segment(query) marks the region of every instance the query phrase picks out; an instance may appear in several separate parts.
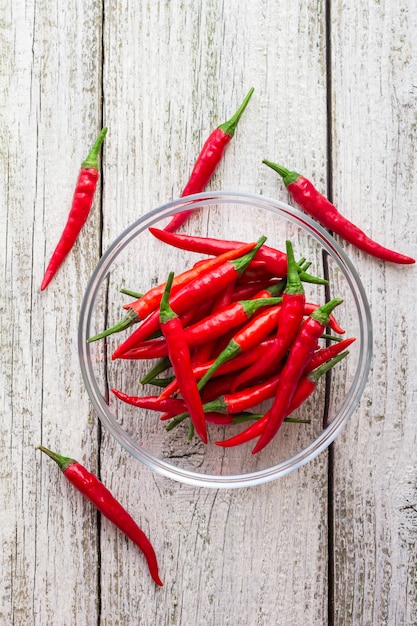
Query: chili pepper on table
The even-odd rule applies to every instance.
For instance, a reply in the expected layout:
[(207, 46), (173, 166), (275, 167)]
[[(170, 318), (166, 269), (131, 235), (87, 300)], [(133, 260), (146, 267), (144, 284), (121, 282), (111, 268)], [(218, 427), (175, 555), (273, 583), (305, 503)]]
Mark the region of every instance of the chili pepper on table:
[[(346, 350), (315, 369), (310, 371), (302, 376), (293, 395), (286, 413), (285, 419), (287, 420), (289, 415), (299, 408), (315, 390), (320, 379), (324, 375), (339, 362), (349, 354)], [(221, 447), (231, 447), (244, 444), (262, 435), (265, 429), (268, 418), (268, 412), (261, 418), (252, 424), (245, 430), (230, 438), (223, 441), (218, 441), (214, 443)]]
[(310, 361), (317, 347), (319, 339), (328, 323), (330, 314), (343, 300), (335, 298), (313, 312), (303, 323), (291, 347), (281, 374), (280, 384), (277, 389), (273, 403), (267, 414), (265, 428), (260, 438), (252, 451), (255, 454), (264, 448), (272, 439), (278, 431), (288, 411), (293, 396), (297, 388), (298, 383)]
[(178, 381), (180, 391), (189, 412), (192, 423), (198, 435), (205, 444), (208, 441), (206, 423), (202, 403), (195, 378), (192, 373), (192, 366), (189, 348), (184, 334), (184, 330), (177, 315), (169, 304), (169, 295), (174, 275), (171, 271), (160, 304), (160, 323), (162, 331), (167, 341), (168, 349), (168, 354), (176, 377)]
[(66, 225), (50, 260), (44, 275), (41, 285), (41, 290), (45, 289), (53, 278), (73, 246), (90, 213), (99, 176), (98, 165), (98, 156), (108, 128), (103, 128), (87, 157), (82, 163), (75, 189), (69, 214)]
[(114, 524), (130, 539), (138, 546), (145, 556), (151, 576), (157, 585), (162, 586), (163, 584), (159, 576), (157, 560), (154, 548), (145, 534), (129, 514), (99, 479), (82, 465), (75, 460), (56, 453), (42, 446), (37, 447), (56, 462), (64, 475), (75, 488), (84, 496), (107, 518)]
[[(165, 282), (152, 288), (136, 300), (124, 306), (128, 311), (125, 317), (113, 326), (94, 336), (88, 339), (89, 343), (103, 338), (110, 335), (124, 330), (144, 319), (158, 309), (165, 286)], [(177, 275), (174, 279), (173, 288), (173, 293), (205, 273), (214, 269), (220, 266), (227, 261), (235, 259), (243, 255), (251, 250), (255, 247), (255, 243), (243, 244), (240, 249), (231, 250), (224, 253), (213, 258), (205, 259), (198, 265)]]
[[(237, 258), (232, 260), (228, 260), (217, 267), (200, 275), (195, 279), (174, 293), (170, 302), (175, 312), (179, 315), (199, 301), (205, 300), (207, 301), (239, 276), (249, 264), (263, 244), (267, 237), (261, 237), (254, 247), (248, 252)], [(145, 339), (159, 328), (159, 314), (156, 310), (116, 349), (112, 356), (112, 360), (118, 358), (125, 352), (137, 346)]]
[[(214, 130), (207, 139), (202, 148), (198, 156), (188, 181), (182, 192), (181, 197), (188, 196), (197, 193), (202, 192), (210, 180), (222, 158), (226, 147), (233, 137), (240, 119), (255, 89), (251, 88), (240, 106), (233, 116), (227, 121)], [(170, 232), (175, 231), (185, 222), (193, 211), (186, 210), (174, 215), (171, 220), (164, 229)]]
[(244, 385), (249, 381), (261, 377), (264, 372), (267, 372), (271, 364), (278, 363), (282, 360), (296, 335), (304, 317), (304, 310), (306, 299), (303, 285), (300, 279), (297, 265), (294, 256), (292, 245), (290, 241), (286, 241), (286, 249), (288, 268), (286, 286), (283, 293), (280, 319), (276, 336), (276, 341), (274, 345), (261, 361), (256, 362), (250, 367), (243, 371), (236, 379), (233, 388), (235, 390)]
[[(217, 255), (242, 246), (242, 242), (214, 238), (193, 236), (184, 234), (173, 233), (158, 229), (154, 227), (149, 227), (149, 231), (158, 239), (168, 244), (181, 249), (204, 254)], [(284, 278), (287, 273), (287, 259), (285, 253), (269, 246), (263, 246), (257, 256), (257, 260), (264, 262), (264, 266), (273, 274), (279, 278)], [(300, 277), (303, 281), (318, 284), (328, 285), (328, 280), (310, 275), (307, 272), (300, 270)]]
[(414, 259), (387, 248), (378, 243), (369, 237), (358, 227), (342, 215), (334, 205), (314, 187), (312, 183), (304, 177), (277, 164), (264, 160), (263, 162), (277, 172), (283, 178), (283, 182), (294, 199), (306, 212), (316, 219), (324, 226), (340, 236), (348, 242), (365, 252), (384, 261), (402, 264), (410, 264), (415, 263)]

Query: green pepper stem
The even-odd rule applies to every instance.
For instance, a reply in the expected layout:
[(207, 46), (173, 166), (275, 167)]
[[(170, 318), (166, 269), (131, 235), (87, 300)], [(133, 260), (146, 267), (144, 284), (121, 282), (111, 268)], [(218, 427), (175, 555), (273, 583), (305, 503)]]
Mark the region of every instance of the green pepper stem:
[(266, 289), (271, 295), (271, 297), (276, 297), (280, 295), (284, 290), (286, 285), (286, 281), (285, 279), (281, 279), (280, 281), (270, 286)]
[(244, 311), (248, 318), (254, 315), (260, 308), (273, 306), (282, 303), (282, 297), (272, 297), (270, 298), (260, 298), (253, 300), (241, 300), (240, 303)]
[(268, 238), (266, 236), (262, 236), (257, 242), (255, 246), (249, 252), (238, 258), (233, 260), (229, 261), (235, 268), (237, 272), (241, 275), (248, 266), (255, 256), (258, 251)]
[(160, 304), (160, 321), (162, 324), (166, 323), (175, 318), (178, 317), (171, 307), (169, 303), (169, 299), (172, 285), (174, 277), (174, 272), (170, 272), (167, 280)]
[(219, 126), (218, 128), (230, 136), (233, 137), (234, 134), (239, 121), (253, 93), (254, 89), (255, 88), (251, 88), (240, 106), (233, 116), (227, 121)]
[(129, 309), (129, 310), (125, 317), (113, 326), (92, 337), (88, 338), (88, 343), (90, 343), (106, 337), (112, 334), (123, 331), (139, 321), (139, 318), (137, 314), (133, 309)]
[(299, 275), (301, 280), (308, 283), (322, 285), (329, 285), (329, 280), (325, 279), (311, 275), (304, 271), (300, 271)]
[(82, 168), (87, 169), (94, 169), (98, 170), (98, 156), (105, 137), (107, 133), (107, 127), (104, 127), (101, 131), (89, 153), (85, 160), (82, 163)]
[(300, 176), (297, 172), (288, 170), (288, 169), (280, 165), (267, 160), (263, 160), (262, 162), (271, 168), (275, 171), (281, 176), (286, 187), (287, 187), (292, 183), (296, 182)]
[(304, 289), (300, 278), (299, 267), (295, 259), (293, 249), (291, 242), (288, 239), (286, 242), (287, 266), (287, 284), (284, 293), (286, 294), (293, 295), (304, 294)]
[(154, 379), (161, 373), (167, 370), (171, 365), (170, 358), (167, 356), (162, 358), (141, 378), (140, 382), (142, 385), (149, 383)]
[(349, 355), (349, 351), (344, 351), (323, 364), (308, 374), (307, 377), (313, 382), (317, 383), (319, 379), (323, 376), (329, 371), (338, 363)]
[(198, 383), (198, 388), (200, 392), (202, 389), (215, 372), (221, 365), (229, 360), (239, 353), (240, 349), (241, 349), (238, 343), (232, 339), (231, 340), (224, 350), (222, 351)]
[(125, 288), (121, 288), (120, 291), (122, 294), (130, 296), (136, 299), (138, 299), (142, 298), (144, 294), (143, 293), (139, 293)]
[(334, 298), (319, 308), (312, 312), (311, 317), (318, 322), (323, 326), (327, 326), (329, 322), (331, 312), (340, 304), (343, 302), (342, 298)]
[(168, 376), (170, 377), (162, 378), (152, 378), (147, 382), (150, 384), (158, 387), (163, 388), (167, 387), (175, 378), (174, 376)]
[(48, 449), (41, 445), (38, 445), (37, 448), (43, 452), (55, 461), (58, 465), (60, 469), (64, 472), (72, 465), (77, 462), (74, 459), (60, 455)]

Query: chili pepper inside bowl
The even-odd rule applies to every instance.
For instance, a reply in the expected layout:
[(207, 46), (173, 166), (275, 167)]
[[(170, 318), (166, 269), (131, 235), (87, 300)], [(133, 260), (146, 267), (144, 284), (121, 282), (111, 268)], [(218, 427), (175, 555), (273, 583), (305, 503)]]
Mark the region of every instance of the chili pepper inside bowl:
[[(288, 205), (262, 196), (228, 192), (213, 192), (189, 196), (155, 209), (135, 222), (117, 238), (102, 257), (89, 282), (81, 309), (78, 342), (81, 367), (88, 394), (98, 416), (120, 445), (150, 468), (170, 478), (198, 486), (234, 488), (260, 484), (285, 475), (313, 459), (335, 439), (358, 405), (369, 373), (372, 347), (372, 324), (366, 296), (358, 274), (335, 240), (314, 220)], [(142, 294), (157, 286), (159, 298), (170, 273), (174, 273), (170, 303), (183, 328), (191, 327), (216, 307), (225, 307), (244, 318), (246, 309), (239, 304), (247, 300), (262, 275), (270, 291), (260, 290), (263, 298), (271, 298), (271, 312), (285, 286), (268, 274), (272, 264), (279, 273), (286, 269), (286, 247), (289, 243), (302, 271), (307, 313), (331, 300), (337, 302), (328, 331), (330, 338), (320, 340), (320, 347), (349, 339), (348, 356), (337, 362), (326, 377), (318, 367), (305, 385), (311, 395), (284, 421), (271, 441), (257, 452), (252, 441), (228, 447), (227, 440), (249, 429), (244, 417), (229, 425), (230, 417), (207, 413), (209, 420), (202, 438), (195, 432), (189, 410), (182, 397), (167, 393), (176, 382), (169, 382), (173, 373), (163, 349), (158, 313), (143, 312), (147, 322), (138, 323), (138, 311), (131, 308), (135, 293)], [(235, 261), (229, 247), (229, 263), (240, 271), (210, 269), (218, 279), (210, 282), (202, 274), (218, 262), (209, 260), (226, 251), (220, 249), (203, 254), (171, 245), (171, 234), (163, 230), (176, 213), (192, 211), (191, 216), (181, 229), (181, 235), (216, 239), (236, 242), (237, 254), (248, 255), (258, 241), (260, 248), (251, 264)], [(233, 370), (231, 358), (222, 376), (213, 375), (200, 390), (202, 396), (207, 392), (210, 408), (216, 393), (221, 396), (241, 380), (250, 387), (250, 371), (263, 369), (253, 363), (245, 370)], [(231, 328), (212, 342), (199, 342), (198, 332), (186, 332), (181, 342), (192, 339), (192, 357), (203, 363), (210, 351), (217, 350), (216, 355), (232, 341), (234, 358), (249, 361), (248, 351), (239, 351), (233, 343), (238, 329)], [(193, 301), (178, 295), (183, 274), (192, 268), (199, 276)], [(265, 326), (264, 336), (253, 347), (256, 360), (268, 354), (271, 329)], [(144, 345), (136, 341), (143, 325), (153, 337), (145, 343), (148, 357), (137, 358)], [(271, 408), (273, 394), (263, 394), (260, 403), (252, 413), (265, 414)], [(93, 341), (103, 330), (116, 324), (123, 319), (118, 331)], [(231, 293), (242, 293), (238, 304), (230, 303)], [(327, 285), (310, 282), (315, 277), (328, 279)], [(177, 367), (189, 367), (189, 354), (183, 363), (177, 358)], [(127, 400), (132, 398), (147, 398), (137, 406)], [(157, 412), (152, 396), (161, 396)], [(187, 375), (182, 368), (178, 378), (184, 381)], [(181, 418), (163, 420), (179, 413)]]

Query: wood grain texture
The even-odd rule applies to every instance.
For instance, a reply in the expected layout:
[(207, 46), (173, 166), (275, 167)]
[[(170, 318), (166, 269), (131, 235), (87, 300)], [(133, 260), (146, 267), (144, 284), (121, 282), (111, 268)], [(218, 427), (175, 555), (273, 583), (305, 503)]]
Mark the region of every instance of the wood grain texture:
[[(415, 308), (413, 300), (414, 268), (387, 266), (345, 246), (362, 279), (370, 300), (375, 332), (373, 370), (359, 408), (333, 447), (308, 465), (278, 481), (249, 489), (209, 490), (170, 481), (131, 458), (98, 423), (82, 381), (77, 352), (77, 327), (82, 298), (92, 271), (103, 252), (121, 231), (149, 210), (179, 196), (201, 146), (213, 128), (229, 118), (252, 85), (256, 90), (209, 188), (252, 192), (288, 201), (288, 195), (275, 173), (261, 163), (265, 157), (308, 175), (323, 192), (329, 190), (344, 213), (385, 244), (416, 257), (417, 204), (415, 171), (417, 26), (412, 0), (368, 0), (354, 7), (342, 1), (293, 3), (209, 0), (205, 3), (155, 0), (54, 3), (7, 1), (0, 10), (0, 162), (1, 270), (4, 287), (0, 294), (2, 366), (0, 370), (1, 566), (0, 622), (5, 624), (66, 626), (117, 625), (297, 626), (301, 624), (416, 624), (415, 594), (416, 486), (415, 428), (416, 390)], [(76, 458), (98, 474), (150, 536), (159, 558), (164, 587), (155, 589), (140, 552), (73, 490), (50, 460), (34, 449), (40, 443)], [(102, 155), (102, 180), (90, 217), (66, 263), (44, 293), (38, 291), (43, 272), (65, 222), (80, 164), (102, 124), (110, 127)], [(157, 268), (184, 261), (180, 252), (154, 264), (150, 246), (126, 269), (126, 287), (160, 279)], [(223, 233), (221, 220), (195, 215), (191, 224), (199, 232)], [(120, 315), (118, 305), (111, 297), (102, 309), (102, 324)], [(253, 221), (238, 224), (242, 237), (253, 239)], [(255, 228), (271, 227), (258, 219)]]
[(41, 459), (34, 447), (40, 443), (67, 452), (96, 468), (97, 433), (82, 383), (75, 342), (80, 304), (88, 276), (99, 257), (99, 206), (95, 206), (91, 219), (70, 257), (46, 292), (41, 294), (39, 287), (44, 270), (66, 220), (80, 164), (100, 125), (101, 66), (94, 61), (100, 56), (101, 9), (99, 3), (90, 3), (88, 7), (76, 2), (60, 7), (53, 4), (27, 2), (2, 5), (2, 94), (1, 118), (2, 180), (1, 222), (2, 226), (1, 264), (3, 280), (1, 315), (2, 348), (1, 387), (2, 391), (1, 450), (2, 454), (1, 561), (2, 596), (0, 608), (0, 621), (5, 624), (80, 623), (96, 619), (98, 572), (96, 514), (66, 483), (55, 467)]
[[(415, 268), (403, 268), (365, 260), (362, 254), (349, 249), (349, 254), (361, 271), (361, 277), (367, 291), (373, 316), (374, 332), (374, 357), (371, 375), (360, 408), (335, 446), (335, 624), (413, 624), (417, 621), (415, 585), (416, 558), (414, 549), (417, 527), (414, 507), (416, 500), (415, 367), (414, 330), (416, 317), (412, 285), (416, 276)], [(383, 244), (416, 257), (416, 185), (415, 166), (416, 98), (415, 74), (417, 61), (415, 42), (415, 10), (412, 2), (387, 2), (364, 2), (354, 7), (337, 2), (332, 7), (333, 147), (333, 184), (335, 201), (350, 218), (361, 222), (369, 233)]]

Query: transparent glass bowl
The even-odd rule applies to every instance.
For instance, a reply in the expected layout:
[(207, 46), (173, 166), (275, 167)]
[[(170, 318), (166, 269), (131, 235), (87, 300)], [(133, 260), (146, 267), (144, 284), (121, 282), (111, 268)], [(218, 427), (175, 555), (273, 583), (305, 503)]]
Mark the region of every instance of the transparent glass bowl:
[[(367, 298), (357, 272), (344, 252), (327, 231), (303, 213), (281, 202), (257, 195), (227, 192), (215, 192), (194, 195), (171, 202), (148, 213), (136, 221), (117, 238), (101, 258), (89, 282), (81, 309), (78, 341), (81, 370), (91, 402), (101, 422), (124, 448), (147, 466), (172, 479), (198, 486), (218, 488), (245, 487), (264, 483), (283, 476), (305, 464), (327, 448), (340, 432), (359, 403), (370, 370), (372, 345), (372, 323)], [(119, 343), (125, 339), (132, 329), (112, 335), (106, 339), (88, 343), (87, 339), (120, 320), (126, 312), (121, 306), (131, 299), (119, 293), (122, 286), (142, 293), (152, 286), (164, 282), (172, 269), (177, 273), (190, 267), (201, 255), (176, 249), (158, 241), (147, 230), (151, 225), (162, 229), (173, 214), (190, 208), (196, 211), (181, 230), (192, 235), (218, 237), (248, 242), (267, 236), (266, 244), (284, 251), (286, 239), (291, 239), (297, 258), (305, 257), (312, 262), (309, 272), (329, 279), (329, 288), (305, 283), (307, 300), (321, 304), (333, 297), (343, 298), (343, 302), (335, 311), (335, 316), (346, 332), (344, 337), (355, 337), (349, 356), (333, 369), (330, 382), (321, 380), (315, 392), (295, 414), (301, 418), (312, 420), (311, 424), (284, 423), (275, 439), (258, 454), (252, 455), (251, 451), (256, 440), (242, 446), (223, 449), (213, 442), (226, 438), (248, 426), (220, 426), (208, 424), (209, 444), (205, 445), (195, 436), (191, 442), (187, 440), (187, 425), (183, 424), (167, 433), (157, 413), (139, 409), (117, 400), (110, 389), (117, 388), (130, 395), (158, 395), (154, 387), (140, 385), (139, 380), (154, 362), (112, 360), (111, 355)]]

